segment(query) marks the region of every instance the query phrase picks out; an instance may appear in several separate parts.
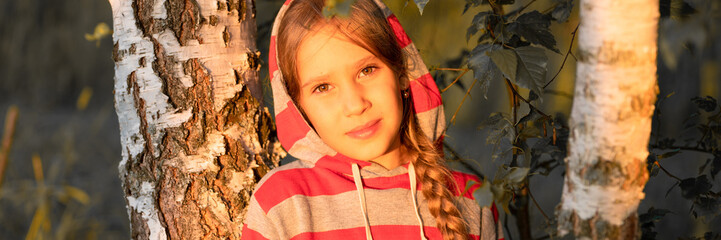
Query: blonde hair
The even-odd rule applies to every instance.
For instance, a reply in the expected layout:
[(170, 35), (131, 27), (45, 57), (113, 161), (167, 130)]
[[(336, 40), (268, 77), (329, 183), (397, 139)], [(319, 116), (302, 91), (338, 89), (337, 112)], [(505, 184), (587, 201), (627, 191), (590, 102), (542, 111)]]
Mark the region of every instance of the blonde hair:
[[(397, 41), (394, 33), (388, 23), (382, 10), (371, 0), (357, 0), (352, 7), (348, 19), (331, 18), (327, 20), (321, 12), (325, 4), (325, 0), (294, 0), (288, 8), (280, 23), (277, 42), (279, 66), (284, 75), (284, 83), (288, 93), (293, 101), (297, 103), (299, 98), (299, 87), (297, 74), (296, 55), (297, 47), (315, 24), (321, 23), (333, 25), (356, 44), (364, 48), (378, 57), (396, 73), (396, 78), (401, 82), (408, 81), (406, 64), (403, 51)], [(403, 99), (403, 121), (400, 128), (402, 146), (417, 156), (411, 160), (415, 167), (417, 176), (422, 186), (422, 193), (427, 201), (430, 213), (435, 217), (438, 228), (446, 240), (468, 238), (468, 230), (459, 210), (454, 201), (454, 196), (450, 189), (459, 190), (440, 152), (422, 131), (413, 111), (412, 95)]]

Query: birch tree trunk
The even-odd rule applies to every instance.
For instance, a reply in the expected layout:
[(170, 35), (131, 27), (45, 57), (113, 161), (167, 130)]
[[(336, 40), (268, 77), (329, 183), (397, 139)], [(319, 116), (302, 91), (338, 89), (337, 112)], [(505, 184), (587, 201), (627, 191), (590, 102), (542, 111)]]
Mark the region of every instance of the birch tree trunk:
[(124, 188), (133, 239), (236, 239), (240, 237), (245, 208), (255, 184), (270, 168), (277, 166), (283, 153), (275, 137), (272, 121), (267, 109), (262, 107), (262, 93), (258, 79), (259, 55), (255, 46), (256, 28), (254, 0), (110, 0), (113, 14), (115, 76), (114, 95), (121, 133), (122, 159), (119, 165), (120, 177)]
[(559, 234), (564, 235), (571, 232), (579, 239), (635, 239), (640, 237), (637, 210), (638, 204), (644, 197), (643, 188), (648, 179), (646, 168), (647, 148), (657, 91), (656, 78), (657, 33), (659, 9), (657, 0), (581, 0), (580, 9), (581, 23), (579, 30), (576, 82), (570, 123), (569, 154), (566, 159), (567, 167), (562, 198), (557, 214), (559, 226)]

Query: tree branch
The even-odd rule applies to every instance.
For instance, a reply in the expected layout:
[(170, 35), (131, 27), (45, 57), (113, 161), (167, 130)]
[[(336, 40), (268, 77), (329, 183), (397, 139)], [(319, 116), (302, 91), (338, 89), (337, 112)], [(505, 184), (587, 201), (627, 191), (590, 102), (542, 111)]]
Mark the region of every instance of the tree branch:
[(470, 92), (473, 88), (477, 81), (475, 78), (473, 82), (471, 85), (468, 89), (461, 102), (456, 110), (453, 115), (450, 121), (453, 124), (455, 124), (455, 119), (461, 107), (466, 99), (470, 94)]
[(536, 0), (532, 0), (525, 5), (520, 8), (509, 13), (509, 18), (511, 17), (515, 17), (521, 13), (533, 3), (537, 1)]
[(462, 71), (462, 73), (458, 76), (457, 76), (455, 80), (443, 89), (439, 91), (442, 93), (446, 91), (458, 81), (462, 78), (461, 77), (465, 75), (470, 69), (466, 69)]
[(543, 86), (543, 90), (544, 89), (552, 82), (553, 82), (560, 73), (564, 66), (571, 52), (573, 45), (580, 23), (577, 25), (572, 33), (572, 37), (570, 42), (569, 47), (562, 63), (557, 72), (551, 80)]
[(518, 96), (518, 98), (527, 103), (532, 110), (535, 111), (543, 116), (547, 118), (551, 118), (551, 116), (541, 111), (530, 103), (530, 101), (529, 101), (519, 94), (515, 88), (514, 88), (512, 83), (507, 79), (505, 79), (507, 84), (513, 93), (514, 95)]
[(546, 221), (550, 221), (550, 219), (546, 213), (543, 210), (538, 203), (535, 198), (532, 194), (530, 188), (527, 187), (528, 193), (530, 197), (538, 209), (541, 214), (543, 215), (546, 220)]
[(452, 159), (457, 161), (472, 172), (475, 175), (482, 179), (484, 179), (485, 178), (483, 174), (479, 171), (477, 170), (470, 164), (464, 159), (460, 157), (460, 154), (451, 147), (448, 143), (444, 141), (443, 145), (447, 151), (449, 151), (453, 157)]
[(4, 175), (10, 150), (12, 145), (15, 126), (17, 120), (18, 114), (18, 109), (15, 105), (11, 105), (6, 114), (4, 130), (0, 147), (0, 187), (1, 189), (4, 178)]
[(666, 150), (671, 150), (678, 149), (682, 150), (693, 151), (703, 153), (713, 154), (712, 150), (698, 147), (680, 146), (674, 146), (662, 147), (658, 145), (654, 144), (648, 146), (653, 149)]
[(678, 177), (676, 177), (676, 176), (672, 174), (668, 171), (662, 166), (661, 165), (659, 161), (656, 161), (655, 164), (663, 171), (669, 176), (679, 181), (679, 182), (683, 181)]

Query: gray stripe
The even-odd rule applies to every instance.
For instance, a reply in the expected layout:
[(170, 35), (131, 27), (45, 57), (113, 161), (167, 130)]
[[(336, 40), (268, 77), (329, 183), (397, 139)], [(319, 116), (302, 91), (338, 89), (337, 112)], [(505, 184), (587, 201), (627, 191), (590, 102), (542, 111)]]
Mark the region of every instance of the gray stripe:
[[(310, 196), (296, 195), (287, 199), (270, 209), (268, 216), (279, 225), (278, 229), (282, 229), (281, 238), (288, 238), (304, 232), (320, 232), (333, 230), (365, 227), (357, 192), (355, 190), (334, 195)], [(418, 224), (411, 201), (410, 191), (406, 189), (387, 189), (383, 190), (365, 189), (370, 225), (408, 225), (417, 226)], [(480, 209), (474, 200), (459, 197), (459, 207), (464, 214), (464, 218), (469, 224), (469, 233), (476, 235), (480, 235)], [(429, 212), (427, 202), (420, 192), (418, 196), (420, 213), (425, 226), (435, 227), (436, 223), (435, 219)]]
[(429, 72), (421, 57), (415, 45), (411, 41), (411, 43), (402, 49), (406, 57), (407, 61), (406, 66), (407, 64), (409, 79), (415, 80)]
[(283, 77), (281, 72), (279, 69), (274, 72), (270, 74), (273, 78), (271, 81), (271, 85), (273, 94), (275, 114), (279, 114), (280, 113), (287, 108), (287, 102), (291, 100), (289, 96), (287, 95), (285, 87), (283, 86), (282, 79)]
[(256, 189), (260, 188), (263, 184), (275, 174), (281, 171), (300, 168), (310, 168), (314, 167), (314, 164), (310, 162), (297, 160), (284, 165), (282, 165), (269, 171), (256, 185)]
[[(496, 235), (496, 223), (493, 216), (491, 209), (486, 207), (482, 209), (482, 219), (481, 234), (480, 239), (483, 240), (494, 240), (498, 239), (499, 236)], [(500, 224), (498, 229), (500, 230)]]
[(312, 128), (306, 134), (306, 136), (298, 140), (287, 152), (297, 158), (312, 162), (316, 162), (317, 161), (324, 156), (333, 156), (337, 154), (337, 152), (325, 144), (322, 140)]
[[(439, 105), (438, 107), (429, 110), (425, 112), (417, 113), (416, 116), (418, 120), (420, 126), (424, 133), (431, 139), (437, 139), (441, 137), (445, 132), (445, 116), (443, 113), (443, 105)], [(432, 136), (428, 133), (433, 133)]]
[(276, 231), (273, 223), (264, 213), (257, 201), (255, 197), (252, 197), (246, 214), (243, 220), (243, 222), (247, 224), (249, 229), (255, 230), (257, 232), (269, 239), (278, 239), (280, 238), (276, 235)]
[(386, 17), (390, 16), (392, 13), (390, 9), (380, 0), (375, 0), (374, 2), (376, 3), (383, 12), (385, 16)]

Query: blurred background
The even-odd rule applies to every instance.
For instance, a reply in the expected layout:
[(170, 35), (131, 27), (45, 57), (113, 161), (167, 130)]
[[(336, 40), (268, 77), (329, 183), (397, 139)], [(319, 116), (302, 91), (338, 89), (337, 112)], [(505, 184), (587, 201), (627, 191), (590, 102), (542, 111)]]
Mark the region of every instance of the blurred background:
[[(108, 1), (92, 0), (0, 0), (0, 126), (6, 126), (6, 113), (17, 108), (18, 117), (5, 172), (0, 174), (0, 239), (129, 239), (128, 217), (117, 169), (121, 153), (118, 122), (113, 103), (113, 81), (112, 41), (102, 25), (112, 26), (111, 9)], [(671, 95), (659, 108), (661, 121), (653, 121), (660, 135), (675, 138), (685, 137), (684, 121), (698, 110), (690, 99), (697, 96), (721, 97), (721, 41), (719, 37), (719, 3), (715, 0), (706, 22), (696, 22), (678, 20), (662, 22), (659, 38), (666, 46), (659, 55), (658, 66), (660, 97)], [(413, 3), (402, 0), (384, 0), (397, 16), (423, 56), (429, 68), (465, 68), (463, 56), (475, 45), (475, 40), (466, 41), (466, 31), (476, 12), (488, 9), (483, 5), (462, 15), (465, 0), (431, 0), (421, 17)], [(491, 178), (501, 163), (490, 160), (491, 146), (486, 145), (487, 130), (477, 128), (493, 112), (508, 112), (509, 106), (506, 87), (500, 83), (491, 83), (486, 99), (477, 88), (470, 90), (471, 97), (464, 102), (457, 114), (455, 124), (449, 127), (446, 140), (451, 148), (470, 161), (475, 170)], [(667, 239), (701, 235), (711, 229), (721, 229), (721, 218), (695, 218), (689, 214), (691, 202), (682, 198), (678, 188), (666, 195), (675, 180), (661, 173), (649, 180), (639, 212), (644, 212), (650, 207), (669, 209), (671, 213), (657, 223), (658, 239)], [(576, 62), (570, 58), (546, 93), (541, 108), (546, 113), (568, 115), (571, 107)], [(558, 168), (546, 176), (531, 176), (531, 190), (545, 213), (552, 214), (561, 197), (563, 168)], [(548, 80), (558, 71), (578, 21), (577, 1), (568, 22), (550, 26), (562, 55), (549, 51)], [(277, 0), (257, 0), (258, 47), (265, 60), (272, 21), (283, 1)], [(681, 178), (697, 176), (698, 168), (712, 155), (683, 152), (663, 163), (665, 167)], [(468, 87), (472, 81), (470, 73), (459, 81), (466, 88), (454, 87), (443, 93), (447, 119), (457, 110)], [(538, 237), (545, 236), (545, 219), (537, 208), (531, 207), (533, 234)], [(446, 86), (457, 74), (433, 72), (439, 85)], [(537, 0), (528, 9), (546, 10), (556, 0)], [(519, 0), (507, 9), (515, 9), (531, 1)], [(267, 67), (264, 63), (260, 76), (267, 81)], [(713, 191), (719, 191), (719, 180), (715, 180)], [(463, 165), (452, 164), (456, 168), (467, 171)], [(270, 96), (264, 100), (270, 108)], [(512, 230), (511, 239), (519, 239)]]

